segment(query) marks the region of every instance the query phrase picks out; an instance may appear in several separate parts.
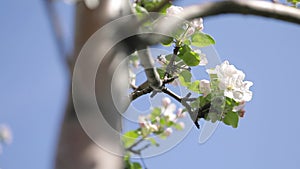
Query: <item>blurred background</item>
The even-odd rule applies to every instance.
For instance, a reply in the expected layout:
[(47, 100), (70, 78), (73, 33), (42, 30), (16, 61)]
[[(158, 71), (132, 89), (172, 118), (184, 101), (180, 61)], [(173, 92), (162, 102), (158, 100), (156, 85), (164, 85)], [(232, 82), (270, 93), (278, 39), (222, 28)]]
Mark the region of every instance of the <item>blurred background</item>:
[[(221, 124), (206, 144), (198, 144), (199, 129), (194, 128), (184, 140), (174, 148), (166, 153), (155, 157), (144, 159), (149, 169), (163, 168), (167, 169), (198, 168), (262, 169), (266, 168), (279, 169), (283, 168), (298, 169), (300, 157), (300, 126), (298, 121), (300, 117), (300, 112), (298, 108), (300, 91), (300, 65), (300, 25), (260, 17), (237, 15), (223, 15), (215, 17), (204, 18), (204, 32), (211, 34), (217, 42), (215, 46), (222, 60), (228, 60), (246, 73), (246, 79), (254, 83), (252, 90), (254, 95), (252, 101), (247, 104), (245, 117), (240, 120), (239, 127), (235, 129)], [(26, 1), (3, 1), (0, 7), (0, 48), (1, 52), (0, 61), (0, 124), (6, 124), (12, 132), (13, 137), (12, 144), (2, 146), (3, 151), (0, 155), (0, 169), (17, 169), (21, 168), (36, 169), (52, 169), (61, 124), (68, 96), (70, 81), (68, 70), (64, 62), (65, 58), (58, 49), (49, 18), (43, 1), (36, 0)], [(66, 53), (72, 53), (74, 26), (74, 5), (60, 1), (56, 1), (54, 5), (61, 22), (65, 49)], [(205, 1), (189, 0), (175, 2), (176, 5), (185, 6)]]

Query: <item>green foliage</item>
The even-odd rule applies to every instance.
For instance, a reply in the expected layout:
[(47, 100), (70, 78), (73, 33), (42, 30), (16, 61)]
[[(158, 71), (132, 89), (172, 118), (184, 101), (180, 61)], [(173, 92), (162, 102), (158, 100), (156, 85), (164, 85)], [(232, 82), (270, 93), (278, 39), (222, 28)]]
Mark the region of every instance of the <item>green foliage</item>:
[(193, 46), (200, 47), (204, 47), (215, 44), (215, 40), (209, 35), (201, 32), (196, 32), (198, 33), (193, 34), (191, 38), (191, 43)]
[(182, 59), (186, 65), (191, 66), (195, 66), (199, 65), (200, 61), (200, 57), (198, 53), (193, 51), (188, 45), (182, 45), (184, 46), (180, 47), (178, 57)]
[(138, 132), (135, 130), (131, 131), (129, 131), (124, 134), (123, 133), (122, 139), (124, 146), (125, 147), (127, 147), (125, 148), (129, 147), (134, 144), (139, 136)]
[(182, 71), (179, 75), (179, 78), (178, 76), (181, 85), (187, 87), (187, 89), (189, 89), (191, 91), (198, 93), (200, 93), (199, 86), (200, 81), (198, 80), (197, 80), (193, 82), (191, 82), (191, 78), (192, 76), (190, 72), (186, 70)]
[[(137, 6), (143, 7), (146, 10), (150, 12), (152, 12), (160, 6), (163, 2), (163, 0), (140, 0), (139, 2), (138, 0)], [(166, 4), (161, 10), (162, 11), (155, 11), (157, 12), (166, 13), (166, 9), (171, 6), (171, 3), (170, 2)]]
[(148, 14), (147, 8), (146, 10), (144, 7), (143, 7), (139, 5), (136, 5), (135, 8), (137, 14)]
[(142, 167), (140, 163), (136, 162), (131, 162), (130, 159), (131, 158), (129, 153), (127, 153), (124, 157), (125, 169), (142, 169)]
[(224, 119), (223, 117), (223, 122), (227, 125), (229, 125), (233, 127), (233, 128), (237, 128), (238, 126), (239, 117), (237, 113), (232, 111), (226, 113)]
[(179, 80), (182, 86), (183, 86), (187, 87), (188, 85), (191, 81), (192, 73), (191, 75), (190, 71), (185, 70), (183, 71), (179, 74)]
[[(138, 152), (138, 155), (140, 155), (140, 152), (145, 149), (137, 149), (134, 151), (130, 151), (134, 149), (132, 148), (137, 148), (142, 142), (145, 143), (145, 142), (151, 145), (155, 146), (159, 146), (159, 143), (156, 142), (158, 141), (151, 136), (155, 136), (154, 135), (158, 136), (162, 139), (166, 139), (171, 133), (166, 132), (168, 128), (173, 128), (177, 130), (182, 130), (183, 126), (180, 124), (176, 122), (176, 120), (169, 118), (170, 114), (164, 114), (166, 107), (163, 108), (159, 107), (155, 107), (152, 111), (148, 116), (145, 116), (145, 122), (138, 129), (129, 131), (123, 134), (122, 138), (123, 144), (126, 150), (126, 153), (124, 157), (125, 167), (126, 168), (130, 169), (134, 169), (141, 168), (141, 165), (139, 163), (130, 161), (130, 157), (132, 153)], [(176, 117), (175, 113), (173, 115)], [(157, 126), (155, 127), (153, 129), (153, 126)]]
[(294, 6), (298, 3), (300, 3), (300, 0), (287, 0), (287, 2), (288, 2), (294, 5)]
[(163, 79), (164, 78), (165, 70), (161, 68), (156, 68), (158, 73), (160, 77), (160, 79)]
[(173, 37), (166, 37), (162, 39), (161, 43), (165, 46), (170, 46), (173, 42)]

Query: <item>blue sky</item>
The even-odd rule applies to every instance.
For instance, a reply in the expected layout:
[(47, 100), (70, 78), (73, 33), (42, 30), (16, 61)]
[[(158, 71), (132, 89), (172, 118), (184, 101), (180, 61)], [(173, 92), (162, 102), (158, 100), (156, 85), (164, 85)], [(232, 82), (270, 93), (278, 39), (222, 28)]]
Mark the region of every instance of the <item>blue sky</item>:
[[(300, 113), (298, 109), (300, 90), (300, 78), (298, 74), (300, 70), (300, 54), (299, 50), (300, 38), (300, 26), (276, 20), (250, 16), (226, 15), (204, 19), (205, 31), (213, 36), (217, 42), (215, 46), (222, 60), (228, 60), (246, 73), (246, 79), (254, 82), (252, 89), (254, 95), (252, 101), (247, 104), (245, 118), (241, 120), (238, 129), (233, 129), (221, 124), (209, 141), (202, 145), (198, 144), (199, 130), (193, 129), (185, 139), (173, 149), (166, 153), (146, 160), (149, 169), (155, 169), (159, 168), (172, 169), (191, 168), (258, 169), (270, 168), (275, 169), (288, 168), (293, 169), (300, 168), (300, 141), (299, 126)], [(3, 1), (0, 8), (0, 20), (1, 24), (0, 39), (1, 58), (0, 65), (0, 85), (1, 89), (0, 102), (0, 123), (10, 124), (14, 137), (13, 143), (9, 146), (4, 147), (4, 152), (0, 157), (0, 169), (17, 169), (21, 168), (40, 169), (51, 169), (59, 127), (62, 117), (67, 97), (69, 81), (67, 70), (57, 50), (46, 15), (43, 4), (37, 0), (29, 1)], [(72, 41), (72, 6), (60, 4), (58, 8), (63, 18), (67, 45)], [(191, 4), (196, 2), (190, 1), (183, 1), (179, 4)]]

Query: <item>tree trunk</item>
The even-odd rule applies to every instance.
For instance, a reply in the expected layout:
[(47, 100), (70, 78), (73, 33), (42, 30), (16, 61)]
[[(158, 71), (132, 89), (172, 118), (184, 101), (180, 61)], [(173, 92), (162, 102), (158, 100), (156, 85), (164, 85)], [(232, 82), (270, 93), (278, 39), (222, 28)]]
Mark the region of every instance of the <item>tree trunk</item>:
[[(72, 98), (72, 93), (70, 89), (69, 99), (64, 118), (61, 130), (57, 151), (55, 169), (113, 169), (122, 168), (123, 165), (121, 156), (117, 156), (102, 149), (87, 135), (80, 124), (75, 111)], [(73, 58), (76, 59), (82, 47), (91, 35), (101, 27), (110, 21), (119, 17), (130, 13), (129, 1), (125, 0), (101, 0), (100, 5), (95, 9), (91, 10), (87, 8), (83, 2), (79, 2), (76, 7), (76, 17), (74, 51)], [(110, 67), (112, 62), (115, 55), (120, 55), (124, 56), (126, 54), (119, 47), (109, 52), (106, 56), (106, 60), (101, 64), (99, 69), (100, 75), (96, 79), (96, 83), (99, 89), (96, 89), (96, 95), (99, 102), (105, 105), (102, 112), (109, 124), (116, 130), (120, 132), (121, 128), (121, 116), (115, 112), (116, 108), (112, 106), (112, 101), (111, 94), (107, 92), (111, 89), (110, 85), (113, 72), (109, 72), (107, 68), (114, 69)], [(80, 88), (75, 90), (83, 91), (82, 100), (86, 97), (84, 92), (86, 87), (85, 82), (85, 77), (90, 76), (83, 71), (82, 80)], [(83, 107), (88, 107), (84, 110), (86, 111), (86, 118), (92, 120), (89, 116), (89, 103), (82, 101)], [(112, 146), (120, 146), (120, 140), (119, 138), (115, 140), (108, 140)], [(72, 63), (70, 69), (72, 74), (74, 66)], [(91, 51), (91, 55), (96, 53), (102, 51)], [(108, 71), (105, 75), (101, 74), (101, 72)], [(80, 68), (83, 70), (86, 68), (82, 67)], [(99, 139), (108, 139), (99, 137)], [(102, 39), (104, 41), (110, 39)]]

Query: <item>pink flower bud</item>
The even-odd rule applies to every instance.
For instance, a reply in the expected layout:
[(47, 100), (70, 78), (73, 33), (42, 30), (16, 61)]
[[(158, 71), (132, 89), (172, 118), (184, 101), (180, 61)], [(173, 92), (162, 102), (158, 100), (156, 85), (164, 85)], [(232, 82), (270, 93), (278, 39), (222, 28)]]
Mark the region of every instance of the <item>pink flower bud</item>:
[(182, 122), (177, 123), (180, 125), (183, 130), (185, 128), (185, 124)]
[(165, 132), (164, 130), (164, 135), (168, 137), (169, 136), (172, 134), (173, 130), (172, 128), (166, 128)]
[(168, 106), (171, 102), (170, 98), (166, 97), (165, 96), (162, 100), (162, 103), (163, 107), (166, 107), (164, 108), (168, 107)]
[(184, 110), (181, 108), (179, 108), (177, 112), (178, 113), (176, 113), (178, 118), (182, 118), (186, 117), (186, 112), (181, 112)]

